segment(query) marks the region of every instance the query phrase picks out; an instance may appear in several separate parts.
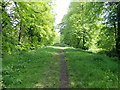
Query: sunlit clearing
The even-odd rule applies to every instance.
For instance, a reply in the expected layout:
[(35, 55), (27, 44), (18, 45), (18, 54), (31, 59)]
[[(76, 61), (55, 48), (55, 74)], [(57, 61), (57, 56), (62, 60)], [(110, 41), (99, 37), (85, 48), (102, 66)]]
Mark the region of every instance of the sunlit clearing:
[(43, 88), (45, 86), (40, 83), (39, 83), (35, 85), (36, 87)]

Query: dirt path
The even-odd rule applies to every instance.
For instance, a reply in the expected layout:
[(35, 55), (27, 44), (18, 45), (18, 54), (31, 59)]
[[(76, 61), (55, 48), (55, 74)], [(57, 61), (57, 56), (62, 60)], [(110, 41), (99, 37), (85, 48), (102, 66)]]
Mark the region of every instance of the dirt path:
[(58, 50), (60, 51), (58, 52), (60, 56), (60, 88), (69, 88), (69, 81), (68, 77), (67, 68), (65, 61), (64, 56), (62, 53), (62, 50)]

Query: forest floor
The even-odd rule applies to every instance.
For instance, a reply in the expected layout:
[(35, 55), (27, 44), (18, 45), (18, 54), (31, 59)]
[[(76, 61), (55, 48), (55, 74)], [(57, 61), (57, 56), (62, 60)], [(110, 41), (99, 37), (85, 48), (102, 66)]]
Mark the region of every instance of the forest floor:
[(18, 53), (10, 55), (5, 56), (3, 59), (3, 74), (2, 72), (3, 78), (3, 87), (10, 88), (67, 88), (65, 87), (74, 88), (118, 88), (119, 83), (118, 76), (120, 76), (118, 66), (119, 62), (117, 61), (117, 57), (109, 57), (103, 54), (92, 53), (81, 49), (77, 49), (70, 47), (64, 47), (48, 46), (50, 47), (41, 48), (27, 52)]

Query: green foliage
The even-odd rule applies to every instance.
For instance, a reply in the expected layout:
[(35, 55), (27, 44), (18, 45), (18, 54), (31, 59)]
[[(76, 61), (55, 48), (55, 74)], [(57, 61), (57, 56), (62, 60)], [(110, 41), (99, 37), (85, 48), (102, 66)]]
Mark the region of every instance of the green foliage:
[(57, 49), (55, 49), (51, 47), (47, 47), (45, 48), (40, 48), (36, 50), (32, 50), (28, 52), (19, 53), (5, 56), (3, 59), (3, 72), (2, 70), (3, 78), (3, 87), (10, 88), (44, 88), (48, 87), (49, 88), (58, 87), (59, 77), (59, 62), (58, 57), (56, 53), (57, 53)]
[(65, 57), (68, 67), (69, 76), (70, 80), (70, 87), (75, 88), (118, 88), (119, 84), (118, 79), (119, 74), (118, 65), (119, 63), (115, 61), (117, 59), (118, 61), (118, 58), (109, 58), (108, 56), (97, 54), (92, 53), (78, 49), (74, 49), (71, 48), (64, 50)]
[[(51, 12), (51, 8), (49, 4), (48, 6), (48, 2), (3, 2), (1, 3), (2, 13), (2, 27), (3, 33), (2, 31), (3, 45), (3, 54), (10, 54), (15, 51), (18, 50), (22, 50), (27, 51), (27, 50), (39, 47), (42, 47), (48, 45), (53, 44), (54, 41), (57, 36), (57, 32), (56, 32), (52, 29), (54, 29), (53, 22), (54, 24), (54, 17)], [(9, 12), (8, 8), (12, 9)], [(13, 7), (10, 6), (12, 3)]]
[(61, 35), (61, 41), (66, 44), (71, 46), (84, 49), (88, 49), (91, 51), (96, 52), (104, 50), (105, 51), (111, 51), (115, 49), (116, 47), (116, 43), (117, 43), (116, 39), (117, 35), (117, 27), (116, 22), (117, 24), (116, 15), (116, 7), (118, 4), (113, 2), (109, 3), (105, 2), (71, 2), (68, 13), (65, 15), (63, 19), (61, 25), (60, 23)]
[[(33, 88), (58, 87), (59, 77), (58, 78), (59, 68), (59, 63), (56, 59), (58, 57), (56, 53), (57, 49), (49, 47), (43, 48), (39, 48), (49, 45), (60, 46), (64, 47), (68, 46), (72, 46), (78, 48), (82, 48), (78, 49), (71, 48), (65, 50), (64, 52), (66, 59), (70, 80), (71, 87), (90, 88), (117, 88), (119, 84), (118, 79), (119, 74), (118, 71), (118, 63), (117, 64), (118, 57), (112, 57), (112, 58), (102, 55), (84, 51), (82, 49), (89, 49), (88, 51), (97, 52), (104, 52), (110, 55), (114, 54), (116, 56), (116, 49), (118, 49), (119, 43), (118, 24), (117, 26), (118, 21), (116, 21), (117, 17), (117, 9), (118, 3), (106, 3), (109, 5), (105, 6), (106, 2), (72, 2), (69, 8), (68, 14), (65, 15), (60, 26), (61, 31), (61, 36), (59, 37), (57, 32), (54, 29), (54, 17), (51, 12), (51, 7), (49, 2), (14, 2), (0, 2), (0, 10), (2, 11), (0, 16), (0, 20), (2, 23), (2, 35), (0, 35), (2, 38), (2, 42), (0, 38), (0, 44), (2, 43), (3, 65), (3, 81), (2, 83), (0, 74), (0, 87), (3, 83), (3, 87), (10, 88)], [(6, 55), (10, 53), (12, 55)], [(10, 11), (7, 9), (10, 8)], [(12, 7), (9, 5), (13, 5)], [(1, 67), (0, 70), (1, 73)], [(0, 49), (1, 51), (1, 46)]]

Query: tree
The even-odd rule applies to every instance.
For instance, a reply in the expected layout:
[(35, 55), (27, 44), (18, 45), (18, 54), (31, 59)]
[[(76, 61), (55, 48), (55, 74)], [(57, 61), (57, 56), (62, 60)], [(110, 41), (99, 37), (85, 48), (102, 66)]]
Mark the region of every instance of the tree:
[(71, 46), (84, 49), (89, 49), (89, 50), (97, 52), (102, 50), (103, 51), (108, 52), (113, 51), (116, 47), (116, 50), (120, 50), (118, 49), (119, 45), (119, 25), (119, 4), (115, 2), (78, 2), (72, 2), (69, 8), (68, 14), (65, 15), (63, 19), (61, 25), (60, 23), (61, 33), (62, 42)]
[[(10, 1), (12, 2), (2, 2), (2, 23), (3, 35), (2, 33), (3, 41), (3, 52), (5, 53), (10, 52), (8, 53), (12, 53), (12, 49), (13, 51), (20, 50), (24, 50), (26, 51), (34, 48), (41, 47), (47, 45), (53, 44), (54, 41), (57, 35), (57, 34), (54, 30), (54, 17), (52, 13), (51, 12), (51, 7), (52, 6), (48, 5), (49, 0), (48, 2), (16, 2)], [(9, 8), (13, 11), (8, 10)]]

